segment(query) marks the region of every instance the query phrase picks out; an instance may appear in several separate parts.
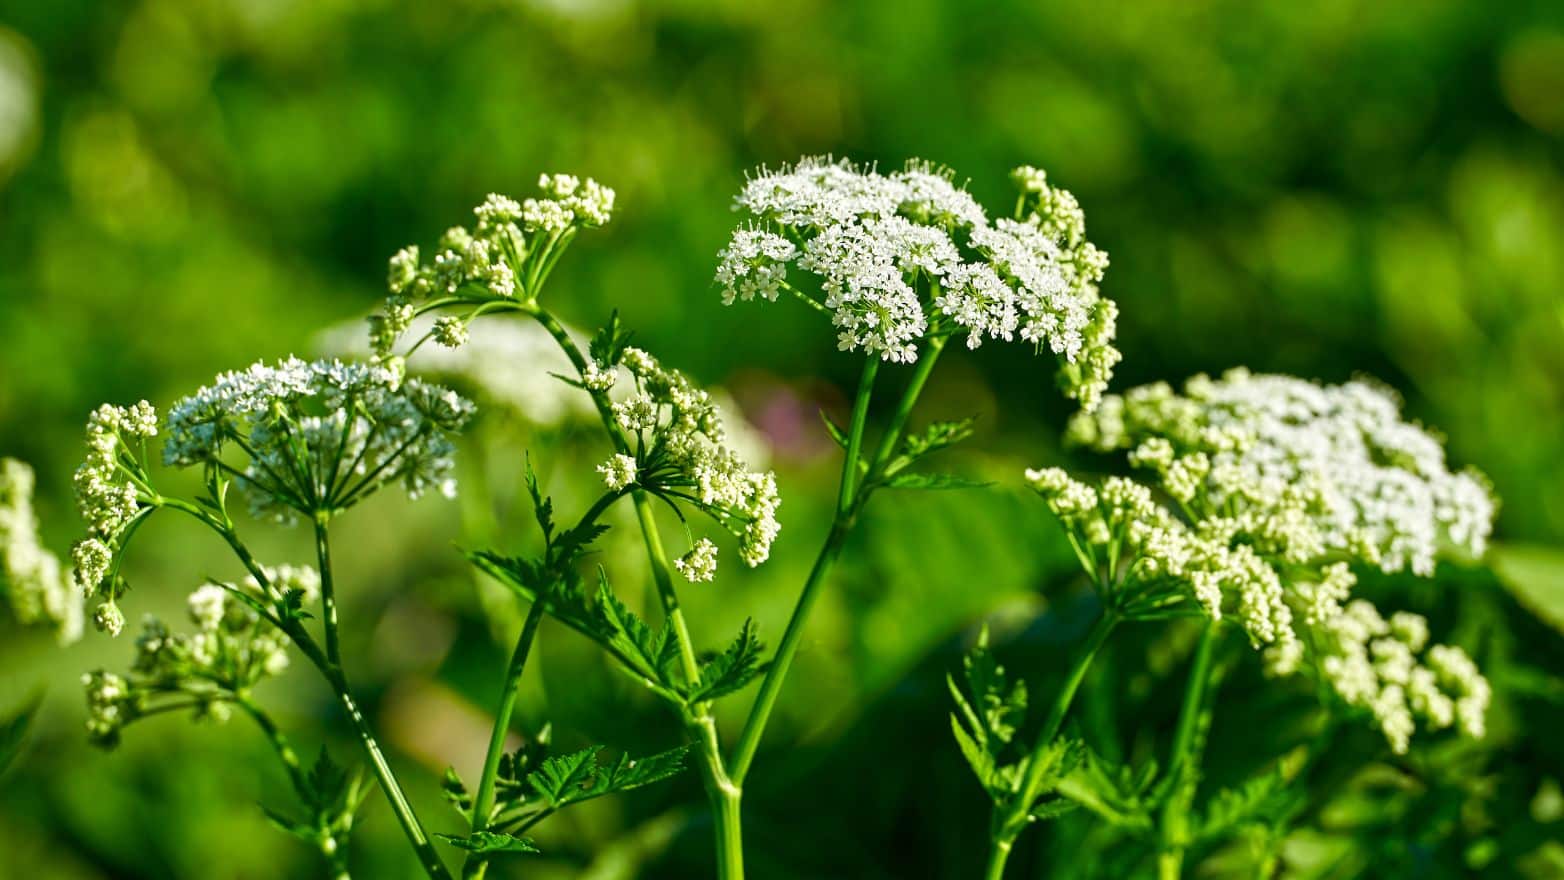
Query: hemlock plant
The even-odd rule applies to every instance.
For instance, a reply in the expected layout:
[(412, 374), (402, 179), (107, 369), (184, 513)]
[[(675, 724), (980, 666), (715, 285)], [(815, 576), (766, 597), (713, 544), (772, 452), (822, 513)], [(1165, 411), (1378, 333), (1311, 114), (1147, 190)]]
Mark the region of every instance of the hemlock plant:
[[(428, 877), (483, 877), (495, 856), (537, 851), (527, 831), (569, 805), (666, 779), (694, 763), (710, 800), (718, 877), (744, 876), (743, 789), (816, 603), (869, 501), (881, 489), (948, 489), (977, 484), (926, 469), (927, 458), (970, 437), (971, 420), (908, 426), (946, 343), (1024, 342), (1056, 364), (1060, 389), (1081, 406), (1065, 434), (1077, 447), (1124, 456), (1137, 477), (1082, 478), (1053, 467), (1024, 474), (1061, 525), (1101, 610), (1040, 722), (1027, 723), (1028, 687), (997, 663), (985, 633), (952, 684), (955, 740), (993, 804), (986, 877), (1001, 878), (1015, 840), (1030, 825), (1080, 807), (1151, 846), (1162, 876), (1178, 876), (1185, 852), (1254, 824), (1285, 829), (1289, 791), (1314, 754), (1282, 756), (1248, 785), (1195, 804), (1204, 739), (1224, 665), (1216, 660), (1223, 641), (1247, 641), (1271, 675), (1317, 681), (1325, 730), (1362, 717), (1377, 727), (1394, 753), (1439, 730), (1483, 736), (1489, 685), (1461, 648), (1434, 642), (1426, 619), (1354, 596), (1357, 573), (1370, 568), (1429, 577), (1442, 556), (1482, 554), (1495, 509), (1486, 481), (1473, 472), (1451, 473), (1438, 439), (1402, 419), (1393, 394), (1364, 380), (1334, 387), (1241, 372), (1110, 395), (1117, 307), (1098, 290), (1109, 261), (1087, 238), (1080, 205), (1033, 167), (1012, 172), (1018, 196), (1008, 212), (992, 215), (944, 170), (918, 161), (890, 174), (823, 157), (751, 175), (734, 200), (743, 218), (716, 260), (722, 302), (752, 309), (790, 302), (819, 314), (862, 368), (847, 425), (824, 424), (844, 454), (830, 523), (788, 527), (820, 545), (774, 650), (751, 621), (715, 643), (683, 614), (680, 590), (705, 589), (732, 565), (761, 566), (781, 533), (778, 479), (747, 463), (713, 393), (639, 346), (614, 314), (585, 344), (554, 315), (544, 294), (553, 269), (576, 236), (611, 220), (615, 192), (587, 178), (544, 174), (534, 198), (490, 197), (427, 251), (409, 245), (389, 260), (389, 298), (370, 322), (366, 359), (266, 362), (223, 375), (159, 415), (148, 402), (94, 412), (74, 487), (88, 528), (68, 573), (38, 543), (30, 506), (31, 472), (18, 462), (0, 462), (0, 585), (19, 620), (51, 622), (69, 639), (88, 599), (96, 628), (118, 636), (134, 598), (121, 567), (145, 521), (167, 510), (196, 520), (236, 556), (245, 578), (197, 581), (182, 628), (146, 618), (129, 670), (86, 675), (90, 738), (110, 747), (137, 721), (175, 711), (214, 721), (247, 717), (273, 748), (298, 802), (266, 813), (274, 824), (317, 848), (334, 877), (349, 877), (348, 843), (359, 805), (379, 787)], [(499, 366), (518, 406), (540, 398), (528, 374), (547, 375), (577, 401), (549, 412), (594, 414), (603, 441), (587, 507), (560, 512), (526, 468), (539, 548), (530, 556), (471, 551), (471, 563), (528, 605), (521, 632), (496, 680), (493, 730), (476, 780), (448, 771), (443, 787), (465, 830), (433, 836), (413, 809), (356, 700), (341, 647), (330, 526), (383, 487), (453, 495), (458, 438), (475, 412), (471, 401), (408, 372), (426, 360), (471, 373), (509, 348), (484, 342), (509, 333), (525, 339), (526, 357)], [(600, 748), (550, 755), (547, 726), (507, 752), (520, 682), (544, 616), (590, 640), (669, 709), (684, 737), (655, 756), (608, 758)], [(1094, 658), (1119, 625), (1203, 621), (1166, 767), (1124, 767), (1096, 753), (1067, 727), (1073, 699)], [(255, 696), (261, 682), (289, 672), (299, 657), (326, 680), (358, 737), (369, 774), (347, 770), (325, 753), (307, 762)], [(587, 560), (614, 506), (632, 509), (661, 614), (648, 622), (618, 598), (614, 573)], [(230, 509), (238, 494), (255, 521), (313, 533), (312, 562), (258, 560)], [(714, 707), (759, 684), (737, 736), (719, 729)], [(164, 490), (163, 469), (197, 471), (202, 491), (189, 498)], [(889, 419), (873, 437), (868, 418), (876, 393), (893, 395)], [(659, 508), (679, 520), (677, 536), (666, 535)]]

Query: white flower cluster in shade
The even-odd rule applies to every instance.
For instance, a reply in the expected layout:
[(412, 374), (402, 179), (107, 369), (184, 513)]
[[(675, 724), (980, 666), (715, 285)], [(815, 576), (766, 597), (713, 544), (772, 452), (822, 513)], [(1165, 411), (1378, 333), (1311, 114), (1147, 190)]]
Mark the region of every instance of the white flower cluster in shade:
[[(765, 561), (780, 527), (775, 516), (780, 503), (774, 473), (753, 471), (730, 444), (718, 404), (710, 393), (698, 387), (681, 372), (665, 367), (644, 350), (625, 348), (622, 364), (634, 382), (631, 395), (612, 404), (615, 421), (633, 442), (628, 464), (617, 456), (599, 468), (611, 487), (628, 477), (645, 490), (694, 505), (707, 513), (739, 537), (739, 556), (752, 567)], [(704, 550), (686, 564), (701, 563), (689, 571), (700, 575), (714, 570), (715, 556)]]
[(1076, 416), (1069, 437), (1099, 450), (1131, 449), (1132, 461), (1156, 470), (1171, 495), (1185, 501), (1198, 487), (1217, 505), (1260, 516), (1279, 511), (1282, 519), (1247, 525), (1245, 529), (1276, 545), (1287, 558), (1303, 561), (1331, 552), (1352, 554), (1390, 573), (1407, 568), (1424, 577), (1432, 574), (1437, 557), (1452, 549), (1475, 557), (1483, 554), (1496, 508), (1487, 481), (1477, 471), (1450, 472), (1440, 440), (1422, 427), (1402, 420), (1399, 401), (1390, 391), (1364, 380), (1328, 387), (1289, 376), (1252, 374), (1239, 368), (1214, 381), (1201, 375), (1189, 381), (1182, 396), (1162, 382), (1106, 399), (1098, 412)]
[(11, 618), (22, 625), (43, 625), (54, 629), (62, 645), (74, 642), (80, 637), (83, 626), (83, 604), (80, 592), (62, 567), (58, 558), (41, 544), (38, 534), (38, 522), (32, 506), (35, 478), (32, 468), (17, 459), (0, 458), (0, 602), (9, 605)]
[[(532, 427), (547, 428), (594, 421), (597, 413), (590, 399), (555, 377), (574, 372), (572, 363), (545, 329), (533, 321), (475, 321), (466, 326), (466, 339), (460, 347), (451, 348), (440, 345), (424, 345), (407, 355), (402, 363), (408, 374), (448, 380), (477, 397), (486, 413), (498, 409)], [(351, 321), (332, 327), (320, 335), (315, 349), (326, 356), (354, 358), (374, 355), (365, 341), (361, 321)], [(438, 318), (427, 313), (413, 320), (406, 331), (414, 338), (432, 334)], [(581, 335), (567, 328), (573, 338)]]
[(1433, 730), (1457, 723), (1466, 735), (1481, 737), (1489, 690), (1476, 668), (1458, 647), (1428, 646), (1428, 623), (1414, 614), (1395, 614), (1387, 623), (1369, 601), (1351, 596), (1357, 582), (1351, 563), (1430, 576), (1443, 554), (1481, 555), (1496, 509), (1485, 480), (1474, 472), (1450, 473), (1440, 442), (1424, 429), (1401, 420), (1399, 401), (1388, 392), (1364, 381), (1326, 387), (1286, 376), (1258, 376), (1236, 369), (1217, 381), (1197, 376), (1180, 396), (1164, 383), (1105, 398), (1097, 411), (1076, 416), (1067, 439), (1104, 451), (1129, 450), (1129, 463), (1149, 471), (1178, 513), (1154, 502), (1148, 487), (1115, 477), (1096, 490), (1055, 469), (1028, 476), (1089, 558), (1110, 548), (1125, 560), (1122, 578), (1145, 585), (1172, 579), (1215, 620), (1234, 613), (1275, 674), (1291, 674), (1307, 664), (1346, 704), (1372, 713), (1394, 750), (1405, 751), (1419, 720)]
[(1306, 667), (1325, 681), (1346, 705), (1370, 713), (1395, 752), (1405, 752), (1420, 719), (1428, 730), (1448, 729), (1455, 721), (1464, 735), (1481, 738), (1490, 691), (1487, 683), (1459, 647), (1428, 644), (1428, 624), (1420, 615), (1397, 612), (1387, 624), (1373, 605), (1362, 598), (1349, 600), (1356, 579), (1346, 562), (1291, 563), (1271, 555), (1235, 530), (1230, 518), (1211, 510), (1203, 493), (1184, 501), (1185, 519), (1156, 502), (1149, 487), (1127, 478), (1111, 477), (1095, 488), (1072, 478), (1060, 468), (1027, 471), (1027, 479), (1065, 527), (1086, 569), (1132, 607), (1140, 596), (1152, 601), (1146, 608), (1170, 607), (1182, 593), (1215, 621), (1234, 614), (1256, 647), (1263, 647), (1271, 674), (1290, 675)]
[[(616, 195), (613, 190), (592, 180), (565, 174), (544, 174), (538, 179), (542, 197), (520, 201), (493, 193), (476, 209), (473, 227), (452, 227), (440, 238), (433, 257), (427, 263), (416, 245), (405, 246), (390, 259), (387, 280), (390, 295), (382, 312), (371, 318), (371, 341), (376, 354), (389, 355), (419, 312), (420, 301), (443, 298), (480, 301), (487, 298), (531, 300), (564, 245), (577, 229), (599, 227), (610, 221)], [(434, 328), (436, 341), (453, 348), (463, 344), (468, 320), (449, 316)]]
[(983, 208), (944, 171), (918, 161), (891, 175), (825, 158), (809, 158), (775, 172), (763, 171), (748, 180), (735, 202), (750, 217), (720, 253), (716, 279), (725, 300), (775, 299), (786, 288), (789, 265), (818, 277), (843, 350), (863, 350), (889, 361), (912, 362), (919, 342), (931, 334), (965, 333), (969, 348), (987, 339), (1024, 339), (1061, 357), (1065, 390), (1089, 409), (1105, 388), (1120, 355), (1113, 346), (1117, 307), (1098, 290), (1108, 256), (1084, 239), (1084, 218), (1072, 195), (1048, 185), (1039, 169), (1017, 169), (1015, 179), (1023, 193), (1014, 219), (990, 220)]
[(96, 628), (117, 636), (125, 622), (115, 602), (122, 587), (108, 578), (118, 548), (130, 526), (145, 510), (143, 459), (146, 442), (157, 434), (157, 414), (150, 404), (144, 400), (128, 408), (104, 404), (92, 413), (86, 427), (86, 456), (72, 478), (78, 508), (88, 527), (88, 535), (72, 548), (73, 581), (88, 596), (100, 596), (104, 599), (95, 609), (93, 619)]
[[(472, 404), (451, 390), (416, 379), (406, 379), (384, 366), (334, 360), (304, 361), (292, 357), (275, 365), (261, 363), (219, 376), (213, 384), (176, 403), (168, 414), (164, 462), (174, 466), (207, 465), (236, 474), (256, 513), (290, 520), (293, 514), (329, 513), (347, 508), (385, 484), (399, 480), (413, 498), (434, 487), (447, 496), (454, 494), (452, 433), (462, 429), (474, 411)], [(225, 455), (245, 458), (242, 471), (227, 463)]]
[[(205, 584), (187, 598), (188, 615), (196, 630), (178, 634), (153, 617), (147, 617), (136, 643), (136, 655), (130, 674), (124, 675), (98, 670), (83, 677), (88, 707), (87, 729), (92, 740), (103, 747), (116, 745), (125, 726), (151, 713), (189, 707), (196, 718), (221, 722), (229, 717), (231, 704), (263, 680), (280, 675), (289, 665), (287, 639), (234, 594), (242, 588), (261, 598), (259, 586), (252, 580), (245, 586)], [(286, 568), (278, 580), (310, 581), (301, 569)]]
[(714, 581), (718, 558), (718, 547), (708, 538), (700, 538), (687, 553), (673, 562), (674, 568), (690, 582), (709, 582)]

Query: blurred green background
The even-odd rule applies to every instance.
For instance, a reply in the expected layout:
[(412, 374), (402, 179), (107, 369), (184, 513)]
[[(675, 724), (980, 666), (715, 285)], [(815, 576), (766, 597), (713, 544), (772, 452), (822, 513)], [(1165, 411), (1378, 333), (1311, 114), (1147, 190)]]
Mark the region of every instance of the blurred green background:
[[(691, 617), (713, 647), (751, 613), (774, 641), (825, 525), (836, 461), (813, 422), (815, 407), (837, 408), (857, 368), (810, 313), (788, 306), (722, 308), (710, 279), (745, 169), (825, 151), (895, 167), (912, 155), (952, 165), (986, 204), (1008, 205), (1007, 169), (1036, 163), (1081, 199), (1091, 238), (1114, 258), (1103, 291), (1121, 304), (1119, 387), (1240, 365), (1334, 381), (1366, 371), (1404, 391), (1410, 415), (1444, 430), (1453, 460), (1485, 469), (1503, 500), (1493, 570), (1443, 571), (1437, 584), (1379, 583), (1376, 600), (1425, 612), (1483, 661), (1499, 692), (1487, 747), (1380, 765), (1387, 777), (1350, 776), (1376, 746), (1369, 737), (1298, 840), (1296, 869), (1399, 876), (1564, 876), (1563, 826), (1564, 647), (1554, 626), (1564, 619), (1564, 7), (1555, 2), (1052, 2), (707, 3), (624, 0), (0, 0), (0, 452), (35, 464), (46, 539), (63, 553), (76, 532), (68, 487), (85, 414), (100, 401), (167, 403), (223, 370), (291, 353), (314, 354), (320, 329), (361, 316), (383, 296), (384, 259), (405, 242), (429, 243), (490, 191), (527, 195), (541, 170), (586, 173), (619, 190), (615, 222), (581, 239), (550, 282), (552, 303), (580, 328), (618, 308), (644, 345), (705, 381), (724, 384), (770, 439), (785, 498), (775, 561), (687, 591)], [(982, 415), (980, 435), (957, 465), (1002, 481), (994, 491), (880, 503), (856, 539), (816, 620), (745, 800), (754, 877), (968, 877), (982, 857), (985, 801), (949, 741), (943, 680), (979, 618), (994, 617), (1009, 664), (1042, 687), (1078, 631), (1066, 552), (1039, 505), (1011, 490), (1020, 466), (1055, 461), (1067, 404), (1052, 390), (1051, 362), (992, 345), (941, 365), (924, 415)], [(163, 718), (137, 725), (114, 755), (85, 744), (78, 674), (128, 665), (131, 645), (92, 634), (65, 652), (40, 633), (0, 630), (0, 711), (46, 687), (45, 709), (21, 764), (0, 780), (0, 877), (273, 878), (319, 874), (310, 852), (267, 827), (255, 802), (286, 802), (286, 786), (252, 729)], [(487, 731), (486, 709), (518, 612), (466, 570), (451, 545), (525, 547), (532, 537), (513, 480), (529, 446), (563, 505), (579, 500), (602, 451), (585, 432), (491, 415), (465, 450), (472, 489), (462, 503), (380, 500), (346, 520), (340, 544), (355, 676), (430, 825), (453, 831), (435, 784), (446, 762), (474, 772)], [(550, 855), (498, 865), (500, 877), (690, 877), (710, 870), (705, 804), (693, 775), (546, 823), (539, 837)], [(546, 625), (520, 710), (523, 729), (553, 720), (558, 740), (648, 751), (677, 741), (676, 726), (566, 629)], [(1176, 708), (1168, 692), (1190, 643), (1179, 630), (1124, 642), (1095, 675), (1084, 715), (1129, 755), (1154, 754)], [(1213, 779), (1257, 770), (1308, 698), (1255, 677), (1251, 662), (1217, 720)], [(232, 568), (206, 538), (171, 522), (153, 526), (133, 559), (130, 613), (175, 609), (201, 576)], [(342, 758), (353, 754), (327, 698), (301, 667), (266, 693), (307, 750), (326, 737)], [(1017, 876), (1091, 876), (1095, 841), (1069, 821), (1027, 843), (1015, 862)], [(361, 877), (410, 878), (413, 866), (388, 811), (374, 804), (355, 842)], [(305, 559), (300, 535), (260, 530), (272, 559)], [(1232, 870), (1217, 852), (1199, 870), (1212, 877)]]

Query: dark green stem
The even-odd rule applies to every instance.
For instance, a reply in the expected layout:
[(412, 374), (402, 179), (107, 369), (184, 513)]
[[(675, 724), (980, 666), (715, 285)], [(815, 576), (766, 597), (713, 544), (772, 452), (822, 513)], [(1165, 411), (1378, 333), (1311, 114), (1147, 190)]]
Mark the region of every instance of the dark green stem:
[(1026, 772), (1014, 798), (995, 806), (991, 828), (991, 847), (985, 877), (995, 880), (1003, 876), (1004, 867), (1016, 838), (1026, 826), (1031, 807), (1038, 796), (1047, 767), (1042, 758), (1058, 734), (1075, 696), (1091, 664), (1119, 620), (1117, 612), (1110, 608), (1103, 611), (1093, 626), (1085, 642), (1075, 654), (1065, 680), (1056, 694), (1035, 743), (1028, 756)]
[[(544, 613), (543, 602), (537, 601), (530, 607), (508, 665), (485, 761), (473, 803), (471, 829), (473, 834), (487, 830), (495, 799), (496, 779), (527, 658)], [(487, 859), (469, 854), (463, 865), (463, 878), (481, 878), (486, 874)]]
[(1197, 735), (1213, 676), (1213, 656), (1218, 637), (1218, 623), (1209, 620), (1204, 626), (1190, 669), (1168, 762), (1167, 777), (1171, 786), (1161, 817), (1159, 831), (1158, 880), (1177, 880), (1181, 874), (1184, 850), (1188, 834), (1188, 814), (1199, 772), (1200, 750), (1196, 747)]
[(797, 651), (805, 625), (827, 574), (839, 556), (852, 526), (859, 506), (855, 480), (858, 475), (860, 452), (867, 419), (867, 413), (880, 361), (873, 357), (866, 359), (855, 398), (849, 429), (836, 509), (830, 531), (805, 582), (773, 660), (763, 680), (730, 762), (734, 777), (741, 785), (747, 774), (791, 663)]
[(324, 515), (317, 515), (314, 520), (314, 532), (321, 586), (321, 596), (326, 655), (330, 665), (341, 668), (341, 658), (338, 631), (338, 616), (328, 538), (327, 519)]

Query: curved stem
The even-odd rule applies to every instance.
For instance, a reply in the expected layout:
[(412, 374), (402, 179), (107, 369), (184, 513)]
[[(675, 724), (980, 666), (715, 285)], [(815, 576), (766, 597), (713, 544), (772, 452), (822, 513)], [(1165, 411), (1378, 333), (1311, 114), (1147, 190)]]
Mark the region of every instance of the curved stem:
[[(543, 605), (540, 600), (531, 605), (508, 665), (484, 766), (478, 784), (472, 810), (471, 832), (475, 834), (487, 829), (494, 804), (496, 780), (522, 676), (530, 650), (543, 615)], [(463, 878), (483, 878), (487, 867), (487, 860), (470, 854), (463, 864)]]
[(1188, 811), (1193, 798), (1201, 752), (1196, 746), (1197, 732), (1213, 676), (1213, 656), (1218, 637), (1218, 623), (1209, 620), (1204, 626), (1190, 669), (1169, 758), (1167, 777), (1172, 787), (1162, 813), (1159, 830), (1158, 874), (1160, 880), (1176, 880), (1181, 875), (1184, 847), (1188, 831)]
[(859, 503), (856, 480), (868, 409), (879, 366), (878, 358), (867, 358), (865, 363), (855, 398), (848, 435), (835, 515), (826, 540), (804, 584), (783, 636), (764, 678), (730, 762), (734, 778), (741, 784), (747, 774), (791, 663), (797, 652), (804, 628), (825, 578), (839, 556), (852, 526)]
[(303, 798), (308, 798), (311, 790), (304, 775), (300, 760), (285, 736), (267, 714), (251, 700), (237, 696), (235, 701), (254, 721), (266, 737), (283, 765), (296, 792)]
[(1119, 620), (1118, 613), (1109, 607), (1103, 611), (1073, 659), (1065, 680), (1056, 694), (1034, 745), (1028, 755), (1026, 772), (1014, 797), (1003, 804), (996, 804), (991, 827), (991, 847), (985, 876), (996, 880), (1003, 875), (1004, 866), (1016, 838), (1027, 823), (1026, 819), (1039, 792), (1047, 766), (1042, 759), (1043, 754), (1055, 739), (1089, 667)]

